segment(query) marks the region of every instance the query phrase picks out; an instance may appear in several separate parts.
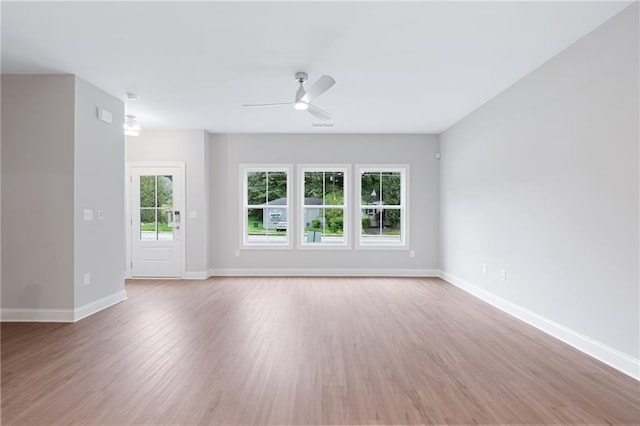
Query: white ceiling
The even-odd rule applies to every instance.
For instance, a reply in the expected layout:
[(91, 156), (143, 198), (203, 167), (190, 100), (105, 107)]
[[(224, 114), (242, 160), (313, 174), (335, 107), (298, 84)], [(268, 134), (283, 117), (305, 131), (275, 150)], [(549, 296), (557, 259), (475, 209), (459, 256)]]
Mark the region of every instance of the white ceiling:
[[(100, 2), (6, 2), (2, 2), (2, 73), (73, 73), (123, 100), (127, 91), (138, 93), (139, 101), (126, 103), (128, 113), (136, 114), (144, 128), (199, 128), (218, 133), (440, 133), (631, 3), (627, 2), (302, 2)], [(241, 104), (292, 101), (297, 87), (293, 74), (297, 71), (308, 71), (311, 83), (324, 73), (333, 76), (338, 84), (314, 103), (336, 115), (331, 129), (311, 127), (318, 121), (309, 114), (292, 108), (246, 109)]]

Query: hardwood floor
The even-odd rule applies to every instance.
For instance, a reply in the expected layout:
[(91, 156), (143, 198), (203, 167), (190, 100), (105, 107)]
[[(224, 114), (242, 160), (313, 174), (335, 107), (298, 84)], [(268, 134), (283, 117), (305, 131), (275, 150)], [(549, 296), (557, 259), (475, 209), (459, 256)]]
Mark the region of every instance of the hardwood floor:
[(640, 424), (640, 383), (483, 303), (439, 279), (363, 278), (217, 278), (204, 281), (137, 281), (127, 283), (128, 300), (75, 324), (2, 324), (1, 424), (315, 424)]

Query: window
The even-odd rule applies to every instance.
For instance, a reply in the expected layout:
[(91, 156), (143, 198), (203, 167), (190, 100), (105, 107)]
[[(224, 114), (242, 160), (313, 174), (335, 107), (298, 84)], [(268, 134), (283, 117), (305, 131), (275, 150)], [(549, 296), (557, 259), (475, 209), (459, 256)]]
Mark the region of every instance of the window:
[(344, 166), (304, 166), (299, 169), (299, 174), (301, 181), (301, 205), (300, 238), (302, 247), (324, 248), (329, 247), (347, 247), (348, 238), (346, 217), (348, 168)]
[(357, 216), (360, 223), (360, 231), (357, 239), (359, 248), (374, 247), (406, 247), (406, 174), (409, 166), (362, 166), (357, 168), (359, 180), (357, 194), (359, 202)]
[(174, 239), (173, 228), (173, 176), (155, 175), (140, 175), (140, 241), (169, 241)]
[(290, 246), (290, 239), (289, 230), (290, 218), (289, 199), (290, 201), (289, 186), (290, 167), (264, 167), (260, 166), (254, 167), (242, 166), (243, 184), (243, 246), (276, 246), (285, 247)]

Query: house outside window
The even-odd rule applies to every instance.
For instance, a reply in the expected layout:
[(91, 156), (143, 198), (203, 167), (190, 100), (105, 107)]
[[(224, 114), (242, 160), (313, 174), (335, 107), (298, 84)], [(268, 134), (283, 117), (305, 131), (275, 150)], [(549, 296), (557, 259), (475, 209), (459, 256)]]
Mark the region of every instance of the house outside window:
[(242, 239), (244, 247), (277, 247), (286, 248), (291, 246), (290, 229), (290, 186), (291, 166), (280, 166), (276, 165), (254, 166), (242, 165), (241, 169), (243, 188), (243, 212)]
[(321, 249), (332, 248), (349, 248), (347, 208), (348, 204), (348, 166), (342, 165), (301, 165), (298, 170), (301, 192), (300, 198), (301, 202), (300, 243), (300, 248), (317, 248)]
[(356, 216), (360, 231), (356, 239), (358, 248), (407, 248), (407, 183), (408, 165), (392, 166), (383, 166), (357, 166), (357, 173), (358, 178), (357, 187), (357, 197), (359, 204)]

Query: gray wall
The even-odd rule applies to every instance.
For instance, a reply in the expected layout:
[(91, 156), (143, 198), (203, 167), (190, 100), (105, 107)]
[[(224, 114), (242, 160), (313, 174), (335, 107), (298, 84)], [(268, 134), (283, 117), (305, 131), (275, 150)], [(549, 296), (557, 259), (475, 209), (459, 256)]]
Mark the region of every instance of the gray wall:
[(33, 76), (3, 75), (2, 80), (2, 263), (2, 308), (67, 309), (74, 307), (73, 281), (74, 189), (74, 75)]
[[(124, 290), (125, 258), (124, 201), (123, 191), (124, 183), (124, 138), (122, 126), (124, 119), (124, 103), (81, 79), (76, 77), (75, 114), (75, 207), (74, 211), (75, 223), (75, 303), (77, 307)], [(109, 124), (98, 120), (96, 113), (97, 106), (113, 113), (113, 122)], [(93, 221), (83, 221), (83, 209), (92, 209), (94, 216)], [(91, 285), (83, 285), (83, 273), (91, 273)], [(98, 210), (104, 210), (104, 220), (98, 220)]]
[[(207, 155), (208, 134), (203, 130), (143, 130), (138, 137), (126, 137), (126, 152), (125, 156), (127, 162), (185, 162), (186, 192), (185, 196), (186, 210), (183, 216), (186, 227), (186, 273), (194, 277), (205, 275), (208, 269), (207, 259), (208, 233), (208, 177), (205, 171)], [(198, 217), (194, 219), (189, 217), (189, 211), (196, 211)]]
[[(441, 136), (441, 264), (444, 271), (511, 302), (636, 358), (640, 356), (639, 303), (639, 160), (638, 7), (636, 3), (455, 125)], [(507, 279), (503, 281), (498, 278), (499, 269), (507, 269)], [(483, 262), (489, 265), (488, 275), (481, 274)]]
[[(2, 308), (22, 310), (64, 310), (68, 312), (124, 290), (124, 205), (122, 193), (124, 169), (123, 103), (72, 75), (2, 75)], [(110, 125), (97, 121), (96, 114), (97, 105), (112, 111), (114, 122)], [(85, 208), (94, 210), (94, 222), (83, 222), (83, 212)], [(91, 273), (91, 285), (83, 285), (83, 272)], [(105, 220), (97, 221), (97, 209), (105, 210)]]
[[(367, 269), (378, 271), (438, 269), (438, 202), (439, 164), (435, 157), (438, 147), (438, 137), (433, 135), (278, 135), (234, 134), (233, 135), (210, 135), (211, 210), (210, 221), (210, 263), (213, 273), (249, 273), (253, 270), (269, 271), (306, 270), (324, 271), (329, 274), (338, 269), (359, 270), (366, 274)], [(415, 251), (415, 258), (410, 258), (407, 250), (299, 250), (295, 248), (291, 250), (242, 250), (238, 258), (234, 252), (241, 248), (241, 189), (239, 166), (243, 163), (289, 163), (294, 165), (308, 163), (363, 164), (410, 164), (409, 193), (409, 235), (410, 249)], [(294, 185), (294, 202), (298, 196), (298, 189)]]

